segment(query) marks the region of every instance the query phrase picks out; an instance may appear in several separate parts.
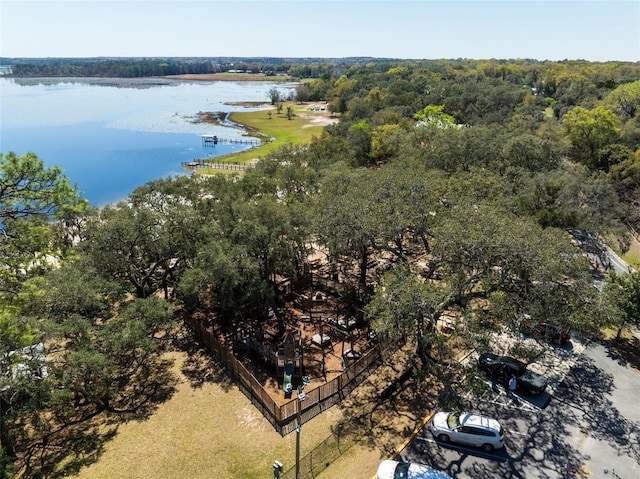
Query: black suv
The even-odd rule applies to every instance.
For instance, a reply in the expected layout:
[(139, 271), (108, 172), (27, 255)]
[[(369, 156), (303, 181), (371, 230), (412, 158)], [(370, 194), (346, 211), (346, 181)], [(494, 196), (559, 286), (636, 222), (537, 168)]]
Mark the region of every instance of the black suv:
[(516, 378), (516, 390), (525, 395), (538, 395), (544, 392), (547, 386), (547, 381), (545, 377), (527, 369), (526, 364), (516, 359), (506, 356), (500, 356), (490, 353), (482, 353), (478, 360), (478, 366), (480, 370), (486, 372), (487, 376), (494, 381), (503, 385), (507, 388), (509, 380), (513, 374)]

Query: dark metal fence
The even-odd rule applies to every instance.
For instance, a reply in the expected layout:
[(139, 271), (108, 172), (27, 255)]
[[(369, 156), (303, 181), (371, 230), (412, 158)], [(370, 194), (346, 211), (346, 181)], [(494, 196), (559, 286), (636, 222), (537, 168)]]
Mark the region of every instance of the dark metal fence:
[[(300, 478), (307, 479), (314, 478), (323, 471), (356, 443), (355, 439), (353, 435), (347, 435), (341, 436), (339, 431), (329, 436), (311, 451), (300, 459), (299, 465), (300, 473)], [(296, 479), (295, 464), (288, 466), (280, 475), (280, 479)]]

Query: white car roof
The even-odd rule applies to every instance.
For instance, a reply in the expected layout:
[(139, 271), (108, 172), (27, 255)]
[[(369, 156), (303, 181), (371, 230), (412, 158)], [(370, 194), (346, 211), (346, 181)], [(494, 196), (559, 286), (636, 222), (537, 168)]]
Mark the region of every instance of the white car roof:
[(413, 463), (409, 464), (407, 476), (396, 475), (396, 468), (402, 463), (392, 460), (383, 460), (379, 466), (377, 473), (377, 479), (451, 479), (451, 476), (443, 472), (431, 468), (425, 465)]
[(500, 430), (500, 425), (498, 421), (492, 418), (485, 416), (477, 415), (470, 413), (461, 413), (460, 416), (460, 421), (461, 425), (479, 426), (488, 427), (495, 430)]

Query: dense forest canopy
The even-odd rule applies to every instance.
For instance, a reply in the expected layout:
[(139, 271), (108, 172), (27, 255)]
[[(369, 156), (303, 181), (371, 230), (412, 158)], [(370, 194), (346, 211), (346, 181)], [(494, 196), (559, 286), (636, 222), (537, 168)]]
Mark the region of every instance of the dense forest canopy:
[[(72, 471), (93, 456), (83, 449), (71, 457), (58, 451), (68, 438), (103, 433), (91, 421), (98, 416), (116, 417), (140, 410), (171, 389), (172, 375), (163, 355), (176, 328), (173, 312), (206, 310), (222, 325), (262, 321), (278, 299), (275, 277), (300, 278), (310, 251), (322, 251), (331, 268), (353, 289), (372, 326), (389, 345), (413, 344), (424, 375), (433, 374), (450, 390), (461, 391), (469, 385), (451, 378), (449, 347), (436, 326), (445, 313), (460, 320), (456, 335), (470, 347), (484, 349), (489, 333), (498, 330), (516, 331), (523, 317), (545, 318), (595, 336), (602, 327), (638, 324), (638, 274), (613, 275), (601, 291), (593, 287), (591, 266), (571, 240), (570, 231), (586, 231), (623, 251), (640, 226), (640, 63), (541, 62), (526, 60), (442, 60), (404, 61), (367, 59), (315, 62), (257, 59), (218, 63), (209, 59), (88, 60), (84, 61), (15, 61), (14, 75), (149, 75), (243, 64), (311, 79), (297, 87), (297, 101), (324, 100), (340, 120), (306, 145), (288, 145), (266, 156), (242, 176), (180, 177), (156, 180), (140, 187), (125, 200), (96, 210), (80, 199), (60, 170), (48, 168), (34, 155), (3, 154), (0, 160), (0, 262), (0, 328), (3, 392), (0, 442), (7, 462), (29, 472)], [(42, 375), (38, 362), (23, 360), (35, 373), (15, 375), (15, 350), (39, 342), (45, 347), (48, 375)], [(370, 260), (383, 257), (391, 263), (388, 271), (369, 271)]]

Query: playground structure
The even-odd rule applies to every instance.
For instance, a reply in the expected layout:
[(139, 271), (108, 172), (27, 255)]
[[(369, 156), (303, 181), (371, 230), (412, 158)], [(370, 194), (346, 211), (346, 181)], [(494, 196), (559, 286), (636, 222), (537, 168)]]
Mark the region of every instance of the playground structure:
[[(351, 305), (351, 301), (343, 296), (338, 296), (322, 291), (316, 290), (310, 295), (296, 293), (291, 310), (297, 313), (303, 324), (302, 329), (306, 333), (306, 338), (312, 347), (311, 352), (320, 352), (319, 357), (316, 361), (321, 363), (322, 376), (326, 377), (327, 373), (340, 372), (348, 368), (349, 363), (360, 358), (362, 353), (356, 349), (368, 349), (368, 326), (364, 318), (364, 313)], [(334, 364), (336, 358), (339, 364)]]
[(276, 374), (278, 378), (282, 378), (282, 388), (286, 397), (289, 398), (293, 390), (292, 378), (297, 377), (301, 377), (303, 373), (303, 357), (300, 339), (296, 342), (292, 333), (287, 332), (279, 346), (276, 355), (276, 364), (277, 370)]
[(382, 357), (381, 347), (363, 312), (358, 306), (362, 303), (358, 289), (352, 285), (340, 283), (336, 277), (315, 273), (305, 267), (305, 274), (295, 280), (279, 277), (275, 285), (276, 298), (262, 315), (237, 323), (216, 321), (216, 316), (204, 311), (185, 316), (185, 321), (195, 333), (198, 340), (214, 353), (238, 382), (242, 390), (281, 434), (285, 435), (295, 430), (298, 402), (290, 393), (304, 386), (305, 400), (302, 411), (302, 423), (306, 422), (331, 406), (339, 402), (378, 366)]
[[(292, 393), (294, 380), (301, 378), (304, 372), (304, 355), (301, 335), (293, 332), (292, 328), (284, 328), (284, 334), (278, 334), (284, 324), (279, 309), (269, 308), (267, 324), (250, 334), (242, 333), (242, 346), (245, 353), (259, 357), (262, 362), (275, 368), (275, 375), (278, 381), (278, 388), (283, 390), (286, 398), (290, 398)], [(273, 327), (276, 323), (280, 326), (276, 329)]]
[(292, 393), (304, 380), (308, 390), (327, 382), (346, 371), (377, 343), (375, 336), (370, 331), (363, 312), (356, 307), (352, 296), (344, 290), (336, 290), (332, 282), (316, 280), (303, 285), (293, 285), (285, 280), (280, 284), (278, 306), (269, 307), (268, 317), (236, 332), (235, 338), (240, 341), (242, 355), (238, 358), (254, 369), (259, 380), (280, 399), (290, 399)]
[(246, 354), (257, 356), (266, 364), (275, 368), (275, 375), (278, 381), (278, 387), (284, 391), (285, 397), (289, 398), (293, 390), (293, 380), (302, 377), (304, 370), (304, 365), (301, 340), (300, 335), (295, 335), (290, 331), (286, 332), (281, 339), (265, 329), (263, 338), (259, 338), (255, 335), (246, 335), (242, 341), (243, 350)]
[[(297, 424), (306, 422), (342, 400), (369, 376), (385, 359), (387, 352), (372, 329), (362, 308), (371, 294), (370, 284), (375, 284), (379, 276), (391, 266), (393, 258), (382, 255), (367, 263), (367, 282), (362, 284), (357, 263), (352, 269), (328, 262), (324, 253), (316, 251), (301, 267), (298, 275), (289, 278), (277, 274), (272, 277), (274, 296), (273, 301), (262, 309), (248, 312), (241, 321), (220, 321), (215, 312), (203, 310), (185, 316), (185, 321), (194, 332), (198, 340), (218, 358), (238, 383), (241, 390), (283, 436), (296, 430)], [(304, 387), (305, 400), (303, 405), (287, 391), (295, 391), (300, 386)], [(394, 382), (383, 386), (378, 395), (382, 398), (392, 394), (396, 386)], [(408, 377), (403, 371), (402, 378)]]

